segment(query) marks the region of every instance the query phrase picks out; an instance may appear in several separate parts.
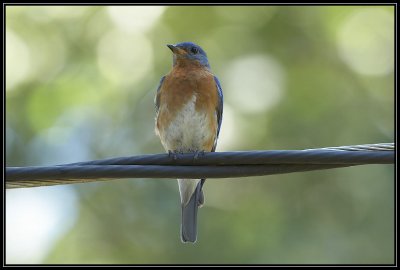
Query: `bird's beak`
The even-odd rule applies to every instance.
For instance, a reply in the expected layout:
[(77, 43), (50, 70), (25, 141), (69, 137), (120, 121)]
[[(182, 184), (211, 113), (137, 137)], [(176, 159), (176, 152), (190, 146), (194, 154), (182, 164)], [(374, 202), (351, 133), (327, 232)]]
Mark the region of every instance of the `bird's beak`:
[(181, 55), (186, 54), (186, 51), (174, 45), (170, 44), (167, 45), (167, 46), (174, 54)]

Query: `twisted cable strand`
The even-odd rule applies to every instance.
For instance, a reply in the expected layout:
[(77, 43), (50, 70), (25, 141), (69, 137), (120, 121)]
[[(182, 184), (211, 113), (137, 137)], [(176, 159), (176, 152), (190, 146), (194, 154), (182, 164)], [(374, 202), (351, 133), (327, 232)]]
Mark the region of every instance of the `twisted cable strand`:
[(107, 159), (52, 166), (20, 167), (6, 167), (6, 188), (30, 187), (78, 183), (107, 180), (113, 178), (218, 178), (256, 176), (318, 170), (369, 164), (394, 164), (394, 143), (389, 144), (377, 144), (346, 146), (301, 150), (282, 150), (204, 153), (196, 159), (194, 153), (177, 154), (176, 159), (166, 154), (147, 155)]

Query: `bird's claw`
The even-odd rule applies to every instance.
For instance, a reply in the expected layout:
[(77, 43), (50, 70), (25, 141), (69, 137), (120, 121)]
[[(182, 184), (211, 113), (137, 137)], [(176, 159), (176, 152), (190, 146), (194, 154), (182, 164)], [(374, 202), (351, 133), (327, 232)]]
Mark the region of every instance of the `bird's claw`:
[(168, 150), (168, 154), (169, 158), (174, 159), (172, 160), (177, 160), (178, 159), (177, 152), (175, 151)]
[(195, 160), (199, 159), (200, 156), (204, 156), (205, 155), (205, 151), (203, 150), (199, 151), (195, 151), (194, 157), (194, 161)]

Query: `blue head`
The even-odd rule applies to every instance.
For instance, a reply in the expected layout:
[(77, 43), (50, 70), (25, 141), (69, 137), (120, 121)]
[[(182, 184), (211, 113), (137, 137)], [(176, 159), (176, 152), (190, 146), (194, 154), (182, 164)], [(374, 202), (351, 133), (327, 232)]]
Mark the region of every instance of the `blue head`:
[(174, 45), (168, 44), (167, 46), (170, 48), (174, 55), (173, 58), (173, 63), (174, 67), (177, 63), (189, 61), (189, 62), (194, 61), (194, 63), (199, 63), (203, 66), (209, 68), (210, 68), (210, 66), (208, 62), (207, 56), (204, 50), (199, 46), (191, 42), (183, 42)]

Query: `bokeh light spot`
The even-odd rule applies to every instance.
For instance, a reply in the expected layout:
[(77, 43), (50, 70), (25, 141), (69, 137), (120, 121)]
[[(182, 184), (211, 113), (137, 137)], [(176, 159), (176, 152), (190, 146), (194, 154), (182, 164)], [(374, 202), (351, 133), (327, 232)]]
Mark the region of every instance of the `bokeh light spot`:
[(264, 55), (249, 55), (235, 60), (229, 67), (223, 81), (229, 91), (229, 95), (227, 97), (237, 108), (246, 113), (258, 113), (266, 111), (276, 104), (280, 99), (284, 90), (284, 72), (279, 63), (271, 57)]
[(149, 29), (163, 13), (166, 7), (160, 6), (112, 6), (107, 8), (108, 14), (113, 22), (120, 30), (128, 32), (145, 31)]
[(14, 264), (33, 263), (41, 263), (45, 256), (57, 239), (63, 235), (66, 231), (72, 227), (75, 222), (77, 214), (77, 196), (71, 187), (61, 186), (56, 187), (50, 187), (26, 189), (7, 190), (6, 195), (6, 263)]
[(386, 10), (375, 8), (364, 8), (366, 9), (357, 10), (350, 14), (348, 18), (344, 22), (337, 35), (337, 44), (340, 56), (349, 67), (356, 72), (365, 75), (385, 75), (391, 72), (394, 67), (394, 21), (393, 14)]
[(115, 30), (106, 34), (100, 41), (97, 48), (98, 58), (98, 64), (101, 71), (104, 76), (115, 83), (119, 83), (122, 82), (130, 84), (139, 80), (148, 74), (152, 68), (153, 56), (152, 46), (148, 38), (139, 32), (127, 34), (120, 31)]
[(25, 80), (29, 75), (31, 64), (29, 49), (24, 41), (17, 35), (11, 30), (7, 29), (6, 32), (6, 85), (6, 89), (9, 90), (13, 88), (17, 85)]

